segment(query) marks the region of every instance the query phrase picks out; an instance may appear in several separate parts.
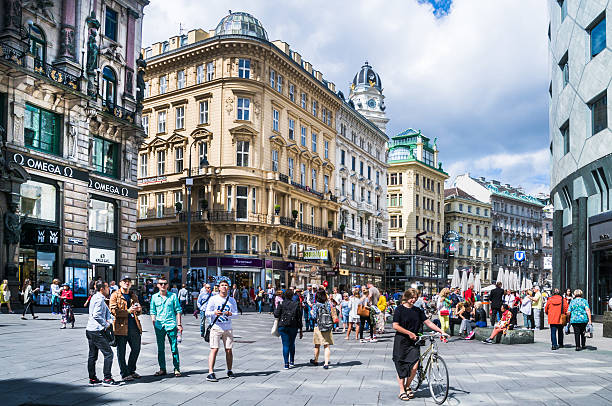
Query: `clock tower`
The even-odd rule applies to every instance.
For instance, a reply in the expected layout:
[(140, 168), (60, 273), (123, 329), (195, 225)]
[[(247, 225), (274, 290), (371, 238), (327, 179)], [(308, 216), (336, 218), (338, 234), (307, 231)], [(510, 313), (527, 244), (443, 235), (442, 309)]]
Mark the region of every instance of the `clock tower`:
[(349, 103), (353, 105), (356, 110), (365, 117), (379, 127), (381, 131), (386, 132), (386, 125), (389, 120), (386, 116), (385, 110), (384, 97), (382, 93), (382, 83), (380, 77), (366, 61), (359, 72), (355, 76), (352, 83), (349, 98)]

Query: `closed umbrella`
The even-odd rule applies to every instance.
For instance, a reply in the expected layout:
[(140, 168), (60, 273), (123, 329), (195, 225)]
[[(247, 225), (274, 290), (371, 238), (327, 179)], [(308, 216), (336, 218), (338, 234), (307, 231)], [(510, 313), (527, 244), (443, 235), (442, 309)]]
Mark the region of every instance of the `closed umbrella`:
[(451, 288), (458, 287), (459, 287), (460, 283), (460, 279), (459, 272), (457, 268), (455, 268), (453, 274), (451, 282)]
[(508, 269), (505, 269), (502, 281), (502, 285), (504, 289), (508, 289), (509, 288), (510, 278), (510, 274)]
[(503, 268), (501, 267), (499, 267), (496, 283), (498, 282), (502, 282), (503, 284), (503, 273), (504, 275)]
[(514, 285), (513, 290), (519, 290), (520, 288), (520, 282), (519, 275), (516, 273), (514, 273)]
[(481, 291), (481, 281), (480, 274), (481, 273), (477, 274), (475, 279), (474, 282), (474, 288), (475, 292), (479, 293), (480, 295)]
[(475, 273), (471, 272), (470, 271), (467, 283), (468, 287), (473, 284), (474, 284), (474, 274)]
[(467, 272), (465, 271), (463, 271), (461, 277), (461, 282), (460, 286), (462, 294), (465, 290), (467, 290), (468, 285), (467, 284)]

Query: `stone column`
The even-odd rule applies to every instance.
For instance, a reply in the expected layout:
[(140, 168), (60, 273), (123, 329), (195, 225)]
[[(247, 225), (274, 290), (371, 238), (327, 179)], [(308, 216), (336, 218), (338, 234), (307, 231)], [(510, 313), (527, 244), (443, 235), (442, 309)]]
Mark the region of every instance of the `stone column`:
[(124, 94), (129, 98), (133, 98), (133, 85), (134, 77), (135, 55), (134, 49), (135, 37), (135, 29), (136, 21), (139, 17), (138, 13), (130, 9), (128, 9), (126, 48), (125, 60), (126, 61)]
[(267, 215), (271, 215), (270, 216), (274, 215), (274, 201), (273, 196), (274, 196), (272, 187), (270, 184), (268, 187), (268, 208)]
[(579, 261), (578, 263), (579, 255), (579, 224), (580, 220), (579, 199), (573, 201), (572, 208), (572, 237), (571, 260), (571, 269), (567, 270), (566, 271), (568, 285), (567, 287), (573, 290), (578, 288), (579, 278)]
[(1, 1), (4, 17), (4, 26), (2, 32), (0, 32), (0, 39), (4, 40), (11, 46), (20, 49), (22, 49), (21, 35), (20, 35), (22, 23), (22, 0), (3, 0)]
[(574, 252), (577, 257), (577, 268), (574, 269), (577, 274), (578, 282), (578, 288), (583, 290), (585, 299), (591, 297), (586, 289), (587, 285), (587, 277), (588, 273), (587, 264), (587, 256), (589, 255), (588, 244), (588, 234), (587, 221), (588, 217), (587, 212), (587, 197), (581, 197), (577, 199), (578, 205), (578, 215), (579, 221), (576, 228), (573, 229), (578, 238), (578, 244), (574, 246)]
[(59, 57), (71, 60), (76, 62), (75, 51), (75, 35), (76, 15), (75, 0), (62, 0), (62, 16), (60, 38), (60, 50)]

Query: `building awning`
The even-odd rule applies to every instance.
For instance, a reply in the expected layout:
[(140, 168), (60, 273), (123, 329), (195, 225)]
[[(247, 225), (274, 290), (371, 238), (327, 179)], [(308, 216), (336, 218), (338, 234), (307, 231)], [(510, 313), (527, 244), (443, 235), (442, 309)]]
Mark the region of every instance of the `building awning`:
[(91, 264), (89, 261), (80, 259), (68, 258), (64, 260), (64, 266), (67, 267), (91, 268)]

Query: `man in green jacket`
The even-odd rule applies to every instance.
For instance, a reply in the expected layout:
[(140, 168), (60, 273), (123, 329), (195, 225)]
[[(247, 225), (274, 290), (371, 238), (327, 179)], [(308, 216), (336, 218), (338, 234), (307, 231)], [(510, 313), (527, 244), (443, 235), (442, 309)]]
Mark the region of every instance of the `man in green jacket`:
[(160, 292), (154, 294), (151, 299), (150, 309), (150, 313), (156, 336), (158, 351), (158, 362), (161, 369), (154, 376), (166, 375), (165, 344), (165, 337), (167, 336), (169, 341), (172, 354), (174, 369), (174, 375), (177, 377), (181, 376), (180, 370), (178, 346), (177, 345), (177, 338), (183, 331), (181, 320), (182, 309), (179, 301), (177, 295), (168, 291), (168, 283), (167, 279), (162, 277), (158, 279), (157, 284)]

